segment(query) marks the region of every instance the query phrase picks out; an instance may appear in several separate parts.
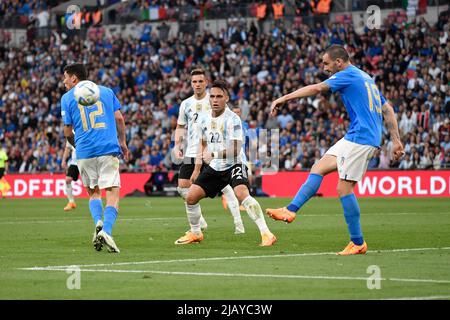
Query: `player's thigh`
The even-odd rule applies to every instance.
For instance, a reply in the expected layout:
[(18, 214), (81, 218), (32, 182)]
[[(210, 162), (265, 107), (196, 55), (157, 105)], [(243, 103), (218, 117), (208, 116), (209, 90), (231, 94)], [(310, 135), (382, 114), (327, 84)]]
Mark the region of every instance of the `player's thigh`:
[(119, 163), (119, 159), (114, 156), (102, 156), (97, 158), (99, 171), (98, 174), (98, 185), (100, 189), (103, 189), (115, 187), (120, 188), (120, 180)]
[(186, 164), (182, 164), (179, 171), (178, 182), (178, 187), (183, 188), (189, 188), (191, 185), (190, 178), (194, 170), (195, 166), (195, 164), (188, 163)]
[(78, 167), (81, 178), (82, 181), (84, 186), (89, 189), (94, 189), (98, 184), (99, 174), (97, 158), (90, 158), (88, 159), (78, 159)]
[(310, 171), (311, 173), (318, 174), (324, 176), (328, 174), (337, 170), (337, 165), (336, 156), (327, 154), (326, 154), (315, 164), (314, 164)]
[(200, 186), (195, 184), (192, 184), (189, 188), (188, 192), (186, 196), (186, 202), (188, 205), (192, 205), (196, 204), (202, 199), (206, 197), (206, 193), (204, 189)]
[(207, 197), (213, 198), (228, 184), (228, 180), (223, 176), (223, 173), (217, 172), (208, 166), (202, 170), (200, 174), (190, 188), (195, 185), (201, 187), (204, 191)]
[(340, 179), (350, 181), (360, 181), (364, 175), (367, 169), (369, 161), (373, 156), (377, 148), (369, 145), (363, 145), (352, 142), (345, 140), (337, 153), (337, 168)]
[(251, 194), (249, 192), (250, 188), (248, 178), (247, 167), (243, 164), (235, 164), (230, 170), (230, 184), (232, 187), (239, 202), (241, 202)]
[(72, 182), (73, 181), (77, 181), (79, 176), (79, 170), (77, 165), (70, 165), (67, 170), (66, 181), (68, 183)]

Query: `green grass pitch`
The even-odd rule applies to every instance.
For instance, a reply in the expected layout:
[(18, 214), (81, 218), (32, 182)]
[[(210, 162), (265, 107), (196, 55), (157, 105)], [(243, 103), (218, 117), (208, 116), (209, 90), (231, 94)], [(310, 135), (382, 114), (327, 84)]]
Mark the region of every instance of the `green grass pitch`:
[[(184, 205), (180, 198), (126, 198), (121, 200), (119, 216), (113, 234), (121, 254), (109, 254), (106, 250), (96, 253), (91, 244), (93, 225), (86, 199), (78, 199), (78, 208), (71, 212), (64, 212), (65, 199), (20, 200), (0, 199), (0, 299), (265, 299), (394, 299), (399, 298), (450, 299), (450, 198), (426, 199), (399, 198), (393, 199), (360, 199), (362, 229), (370, 251), (365, 255), (342, 257), (334, 255), (348, 243), (347, 229), (338, 199), (314, 198), (303, 208), (295, 221), (289, 225), (266, 218), (268, 225), (279, 241), (272, 247), (259, 247), (260, 237), (255, 224), (242, 212), (247, 234), (235, 235), (231, 214), (223, 209), (219, 199), (201, 201), (203, 214), (209, 225), (202, 244), (176, 246), (173, 242), (188, 229)], [(262, 208), (284, 206), (288, 199), (258, 198)], [(67, 272), (69, 266), (80, 267), (79, 289), (67, 289), (76, 274)]]

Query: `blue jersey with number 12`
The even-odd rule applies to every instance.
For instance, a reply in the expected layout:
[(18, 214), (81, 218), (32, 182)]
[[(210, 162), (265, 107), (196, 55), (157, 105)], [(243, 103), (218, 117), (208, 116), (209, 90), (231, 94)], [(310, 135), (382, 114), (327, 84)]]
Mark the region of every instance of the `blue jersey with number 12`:
[(122, 152), (118, 141), (116, 125), (114, 113), (121, 108), (120, 103), (111, 89), (99, 85), (100, 93), (100, 98), (94, 105), (88, 106), (83, 106), (77, 103), (74, 97), (74, 87), (64, 94), (61, 100), (61, 114), (63, 119), (64, 125), (72, 125), (75, 132), (75, 145), (78, 159), (85, 159), (107, 155), (120, 155)]
[(364, 145), (371, 145), (375, 147), (379, 147), (381, 142), (382, 126), (382, 107), (386, 101), (384, 97), (378, 89), (373, 80), (368, 74), (354, 66), (351, 65), (341, 71), (336, 73), (328, 79), (325, 82), (333, 92), (339, 92), (350, 118), (350, 126), (344, 138), (349, 141)]

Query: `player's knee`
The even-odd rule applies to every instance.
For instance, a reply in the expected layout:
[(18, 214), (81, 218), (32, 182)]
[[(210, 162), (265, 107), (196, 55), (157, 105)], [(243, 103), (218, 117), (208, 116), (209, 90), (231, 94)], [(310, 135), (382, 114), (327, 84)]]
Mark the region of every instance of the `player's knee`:
[(188, 192), (185, 199), (187, 204), (190, 205), (194, 205), (198, 203), (199, 201), (199, 199), (197, 195), (192, 192)]
[(352, 193), (353, 191), (354, 190), (350, 187), (345, 185), (339, 184), (337, 188), (337, 192), (339, 197), (343, 197)]
[(235, 188), (234, 192), (240, 204), (241, 203), (249, 196), (249, 191), (247, 189), (239, 188)]
[(72, 177), (66, 177), (66, 184), (71, 184), (73, 180)]

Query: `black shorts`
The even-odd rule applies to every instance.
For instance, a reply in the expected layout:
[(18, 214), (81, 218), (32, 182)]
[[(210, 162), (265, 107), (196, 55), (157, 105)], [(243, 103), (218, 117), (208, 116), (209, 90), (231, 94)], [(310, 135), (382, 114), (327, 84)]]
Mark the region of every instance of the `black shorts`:
[(5, 168), (0, 168), (0, 179), (4, 176)]
[(67, 171), (66, 176), (70, 177), (74, 180), (72, 181), (77, 181), (79, 177), (79, 170), (77, 166), (78, 165), (70, 165)]
[[(181, 166), (179, 172), (178, 179), (185, 179), (189, 180), (195, 168), (195, 158), (185, 158), (182, 165)], [(204, 169), (205, 165), (202, 165), (201, 172)]]
[(207, 197), (214, 198), (225, 187), (230, 184), (232, 188), (234, 188), (239, 185), (246, 185), (249, 190), (250, 190), (248, 179), (247, 169), (246, 165), (242, 164), (236, 164), (228, 170), (222, 171), (217, 171), (211, 168), (209, 165), (204, 168), (194, 183), (202, 188), (205, 192)]

